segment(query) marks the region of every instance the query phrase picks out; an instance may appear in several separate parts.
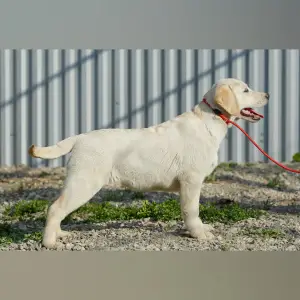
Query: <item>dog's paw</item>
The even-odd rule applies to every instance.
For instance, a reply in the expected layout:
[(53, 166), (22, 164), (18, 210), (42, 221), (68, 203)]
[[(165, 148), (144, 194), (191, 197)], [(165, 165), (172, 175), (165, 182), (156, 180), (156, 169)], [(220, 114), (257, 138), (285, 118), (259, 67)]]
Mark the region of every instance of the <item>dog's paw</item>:
[(56, 248), (56, 243), (57, 233), (54, 231), (46, 230), (44, 233), (42, 243), (43, 246), (49, 249), (53, 249)]
[(210, 232), (206, 230), (202, 227), (200, 228), (202, 229), (194, 230), (190, 231), (190, 233), (191, 237), (195, 238), (199, 240), (210, 240), (214, 238), (214, 235)]
[(54, 240), (46, 239), (44, 238), (42, 242), (42, 244), (45, 248), (50, 249), (55, 249), (56, 247), (56, 241)]
[(213, 240), (214, 238), (214, 236), (211, 232), (207, 231), (205, 233), (205, 237), (202, 236), (198, 237), (198, 240)]

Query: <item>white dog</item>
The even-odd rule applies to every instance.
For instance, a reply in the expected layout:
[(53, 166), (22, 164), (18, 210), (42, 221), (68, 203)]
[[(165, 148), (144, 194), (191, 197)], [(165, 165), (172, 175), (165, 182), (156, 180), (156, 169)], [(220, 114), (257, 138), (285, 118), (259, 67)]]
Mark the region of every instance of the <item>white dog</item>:
[(103, 129), (67, 138), (50, 147), (39, 147), (32, 145), (29, 149), (29, 153), (34, 157), (49, 159), (54, 159), (73, 151), (67, 166), (67, 176), (64, 187), (60, 196), (49, 208), (43, 239), (43, 245), (48, 248), (55, 247), (57, 238), (68, 234), (61, 230), (60, 223), (69, 214), (87, 202), (106, 184), (116, 184), (123, 187), (147, 191), (176, 191), (180, 192), (181, 213), (186, 227), (192, 237), (200, 239), (210, 239), (214, 236), (210, 233), (212, 227), (202, 223), (199, 217), (199, 200), (202, 183), (217, 165), (219, 146), (231, 125), (227, 125), (218, 115), (217, 110), (231, 120), (244, 119), (251, 122), (257, 122), (262, 117), (249, 108), (261, 107), (267, 104), (269, 97), (268, 93), (252, 91), (244, 82), (236, 79), (228, 78), (217, 82), (203, 97), (206, 101), (202, 101), (191, 110), (163, 123), (148, 128), (138, 129)]

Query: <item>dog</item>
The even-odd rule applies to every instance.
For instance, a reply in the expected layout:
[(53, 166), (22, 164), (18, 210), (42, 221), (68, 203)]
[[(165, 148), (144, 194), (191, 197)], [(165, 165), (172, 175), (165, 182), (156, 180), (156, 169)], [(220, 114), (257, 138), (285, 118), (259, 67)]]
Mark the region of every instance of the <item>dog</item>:
[(54, 248), (58, 238), (65, 236), (69, 233), (61, 230), (61, 221), (68, 215), (86, 203), (106, 184), (116, 185), (133, 190), (179, 192), (180, 198), (181, 215), (187, 230), (191, 237), (201, 240), (213, 238), (213, 227), (207, 224), (203, 224), (199, 216), (199, 201), (201, 189), (204, 179), (214, 170), (218, 163), (218, 151), (221, 143), (231, 125), (226, 123), (219, 115), (220, 113), (232, 121), (243, 119), (253, 123), (257, 122), (263, 117), (252, 109), (262, 107), (269, 102), (269, 94), (252, 90), (245, 82), (232, 78), (219, 79), (203, 97), (203, 100), (189, 111), (163, 123), (150, 127), (138, 129), (100, 129), (67, 138), (52, 146), (46, 147), (40, 147), (33, 145), (28, 150), (30, 155), (35, 158), (54, 159), (72, 152), (67, 167), (67, 176), (63, 188), (59, 197), (48, 209), (42, 244), (48, 248)]

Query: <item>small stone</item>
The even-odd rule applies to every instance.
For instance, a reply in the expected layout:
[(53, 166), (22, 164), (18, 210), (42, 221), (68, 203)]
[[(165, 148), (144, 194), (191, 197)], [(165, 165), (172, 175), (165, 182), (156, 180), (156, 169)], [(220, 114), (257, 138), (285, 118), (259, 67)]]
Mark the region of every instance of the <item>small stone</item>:
[(57, 251), (62, 251), (64, 247), (64, 244), (61, 242), (57, 242), (56, 247)]
[(289, 246), (284, 250), (289, 251), (297, 251), (297, 250), (296, 246), (292, 245)]
[(252, 245), (248, 245), (247, 248), (247, 250), (252, 251), (253, 251), (255, 247), (252, 243)]
[(79, 245), (75, 245), (73, 248), (73, 250), (78, 251), (84, 251), (85, 249), (85, 248)]
[(170, 221), (169, 221), (168, 225), (170, 226), (174, 226), (177, 225), (177, 222), (174, 220)]
[(27, 247), (27, 245), (21, 244), (19, 245), (18, 246), (18, 250), (25, 251), (26, 251)]
[(74, 245), (72, 243), (68, 243), (67, 242), (66, 247), (67, 250), (71, 250), (72, 249)]
[(249, 244), (254, 244), (255, 242), (256, 241), (252, 238), (247, 238), (244, 242), (245, 244), (245, 242)]
[(234, 227), (232, 228), (228, 231), (232, 234), (237, 234), (239, 230), (237, 229), (239, 228)]

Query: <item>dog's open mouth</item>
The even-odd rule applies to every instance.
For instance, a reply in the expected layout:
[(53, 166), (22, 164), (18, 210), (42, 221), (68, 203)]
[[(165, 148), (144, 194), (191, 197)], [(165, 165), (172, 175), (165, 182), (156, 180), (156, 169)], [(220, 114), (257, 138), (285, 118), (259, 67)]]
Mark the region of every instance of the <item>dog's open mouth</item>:
[(263, 118), (263, 115), (260, 114), (255, 111), (251, 108), (245, 108), (240, 111), (241, 118), (251, 122), (256, 122)]

